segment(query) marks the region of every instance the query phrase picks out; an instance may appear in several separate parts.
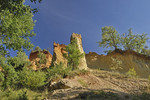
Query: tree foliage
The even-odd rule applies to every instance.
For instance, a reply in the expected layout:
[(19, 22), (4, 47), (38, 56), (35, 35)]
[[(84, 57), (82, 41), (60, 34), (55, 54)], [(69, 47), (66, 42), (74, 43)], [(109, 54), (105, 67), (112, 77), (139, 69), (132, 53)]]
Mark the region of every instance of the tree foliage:
[(45, 85), (46, 77), (46, 76), (45, 72), (43, 72), (39, 70), (40, 71), (35, 71), (28, 69), (24, 68), (23, 71), (22, 70), (19, 74), (20, 81), (23, 86), (31, 89), (37, 89), (37, 88), (42, 86)]
[(145, 46), (146, 42), (149, 38), (147, 38), (147, 34), (142, 33), (144, 34), (133, 34), (131, 27), (129, 30), (129, 33), (125, 34), (124, 32), (123, 37), (122, 35), (120, 42), (121, 40), (122, 45), (124, 48), (124, 50), (133, 50), (139, 53), (141, 53)]
[[(33, 46), (33, 44), (31, 44), (29, 37), (31, 37), (35, 35), (34, 31), (33, 33), (33, 29), (35, 22), (32, 18), (33, 17), (33, 13), (34, 9), (33, 9), (29, 6), (24, 4), (24, 0), (0, 0), (0, 55), (1, 55), (5, 56), (8, 52), (8, 50), (17, 50), (22, 51), (20, 50), (25, 49), (30, 50)], [(30, 0), (31, 2), (35, 2), (35, 4), (37, 0)], [(41, 0), (38, 0), (38, 2), (41, 2)]]
[(150, 48), (149, 50), (148, 46), (145, 46), (143, 50), (142, 49), (141, 53), (147, 56), (150, 56)]
[(8, 64), (14, 67), (16, 71), (22, 70), (24, 66), (25, 67), (26, 67), (30, 65), (32, 63), (28, 60), (28, 56), (24, 53), (26, 52), (19, 52), (18, 51), (17, 56), (13, 57), (8, 57), (7, 60)]
[(0, 70), (0, 80), (2, 80), (1, 83), (2, 87), (5, 88), (11, 87), (17, 84), (18, 82), (18, 74), (17, 72), (22, 70), (24, 66), (25, 67), (26, 67), (30, 65), (30, 62), (28, 60), (28, 56), (23, 52), (19, 52), (16, 54), (18, 55), (13, 58), (14, 57), (8, 57), (6, 58), (1, 55), (0, 58), (1, 58), (0, 63), (1, 67), (2, 65), (2, 71), (3, 69), (2, 73)]
[(110, 47), (115, 49), (130, 50), (137, 51), (135, 52), (141, 53), (145, 46), (146, 42), (149, 38), (147, 38), (147, 34), (141, 33), (143, 34), (133, 34), (131, 27), (128, 31), (130, 32), (126, 33), (122, 34), (124, 35), (120, 35), (113, 26), (104, 26), (106, 27), (102, 27), (102, 41), (98, 42), (100, 47), (104, 47), (108, 48)]
[(69, 45), (68, 44), (66, 48), (67, 54), (63, 55), (67, 58), (68, 62), (68, 66), (70, 66), (74, 68), (72, 69), (76, 69), (79, 64), (80, 58), (83, 57), (83, 54), (79, 51), (77, 43), (77, 40), (75, 40), (71, 41), (71, 43)]
[(46, 64), (47, 62), (46, 54), (43, 53), (48, 50), (43, 49), (45, 50), (42, 50), (39, 46), (35, 46), (37, 47), (33, 50), (31, 51), (34, 52), (38, 52), (37, 57), (41, 59), (37, 62), (36, 63), (39, 67), (40, 65), (41, 64)]
[(46, 64), (47, 63), (47, 59), (45, 54), (43, 52), (39, 52), (38, 57), (40, 58), (39, 63), (42, 64)]
[(0, 56), (1, 60), (0, 61), (0, 65), (2, 66), (3, 72), (0, 71), (0, 78), (1, 82), (0, 80), (1, 88), (3, 87), (3, 89), (5, 89), (9, 87), (11, 87), (15, 85), (16, 81), (18, 78), (17, 74), (13, 66), (8, 64), (9, 63), (6, 58), (1, 55)]
[(104, 47), (108, 48), (111, 47), (117, 49), (118, 49), (119, 46), (121, 42), (120, 39), (119, 35), (115, 28), (112, 26), (108, 27), (110, 26), (104, 26), (106, 27), (102, 27), (101, 31), (102, 29), (102, 41), (98, 42), (100, 47)]

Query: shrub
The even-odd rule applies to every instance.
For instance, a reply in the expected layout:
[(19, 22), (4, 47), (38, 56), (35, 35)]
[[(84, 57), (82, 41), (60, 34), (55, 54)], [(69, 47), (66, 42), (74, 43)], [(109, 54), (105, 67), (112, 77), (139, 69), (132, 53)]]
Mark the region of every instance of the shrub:
[(135, 77), (136, 76), (136, 72), (134, 68), (130, 68), (128, 72), (126, 74), (130, 76), (134, 76)]
[(40, 58), (39, 62), (37, 63), (42, 64), (46, 64), (47, 62), (46, 56), (43, 52), (39, 52), (38, 54), (38, 58)]
[(37, 57), (41, 59), (38, 61), (36, 61), (36, 64), (39, 68), (41, 65), (42, 64), (46, 64), (47, 63), (47, 59), (45, 54), (43, 53), (48, 50), (45, 49), (43, 50), (38, 46), (31, 52), (38, 52), (38, 53)]
[(17, 99), (18, 100), (28, 100), (27, 91), (23, 91), (19, 94), (17, 95), (19, 95)]
[(112, 61), (112, 63), (110, 69), (114, 71), (116, 71), (123, 68), (120, 66), (122, 65), (122, 61), (116, 58), (111, 57)]
[(47, 68), (47, 77), (49, 81), (52, 80), (54, 80), (58, 78), (62, 78), (66, 76), (68, 72), (69, 73), (71, 70), (71, 68), (69, 67), (65, 68), (63, 67), (63, 63), (61, 63), (57, 65), (49, 68), (48, 70)]
[(40, 71), (27, 70), (29, 69), (24, 68), (22, 72), (21, 70), (19, 74), (21, 84), (25, 87), (33, 89), (36, 89), (40, 87), (45, 85), (46, 78), (46, 74), (43, 72), (39, 70)]

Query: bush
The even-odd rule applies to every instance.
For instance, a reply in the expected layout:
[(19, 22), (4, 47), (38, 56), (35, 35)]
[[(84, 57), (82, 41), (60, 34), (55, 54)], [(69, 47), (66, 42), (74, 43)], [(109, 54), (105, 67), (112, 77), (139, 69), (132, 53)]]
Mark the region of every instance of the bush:
[(27, 70), (29, 69), (24, 68), (22, 72), (21, 70), (19, 74), (21, 84), (25, 87), (33, 89), (36, 89), (40, 87), (45, 85), (46, 78), (46, 74), (43, 72), (39, 70), (40, 71)]
[(117, 58), (115, 58), (111, 57), (112, 61), (112, 63), (110, 69), (114, 71), (116, 71), (123, 68), (120, 66), (122, 65), (122, 61)]
[(48, 68), (50, 69), (47, 69), (47, 77), (49, 81), (52, 80), (53, 80), (65, 77), (67, 74), (68, 73), (72, 70), (71, 69), (70, 67), (65, 68), (63, 67), (63, 63), (59, 63), (61, 64)]
[(59, 63), (61, 64), (55, 66), (48, 69), (47, 70), (47, 76), (46, 74), (48, 82), (59, 79), (67, 77), (74, 77), (74, 76), (88, 73), (88, 71), (86, 70), (80, 70), (78, 69), (72, 70), (72, 67), (71, 66), (66, 68), (63, 67), (63, 63)]
[(136, 70), (135, 72), (134, 68), (133, 68), (129, 69), (129, 70), (126, 74), (130, 76), (134, 76), (135, 78), (136, 74)]
[(46, 64), (47, 63), (47, 59), (45, 54), (43, 52), (39, 52), (38, 54), (38, 58), (40, 58), (39, 62), (37, 63), (42, 64)]
[(18, 100), (28, 100), (27, 91), (21, 91), (23, 92), (17, 95), (19, 95), (17, 99)]

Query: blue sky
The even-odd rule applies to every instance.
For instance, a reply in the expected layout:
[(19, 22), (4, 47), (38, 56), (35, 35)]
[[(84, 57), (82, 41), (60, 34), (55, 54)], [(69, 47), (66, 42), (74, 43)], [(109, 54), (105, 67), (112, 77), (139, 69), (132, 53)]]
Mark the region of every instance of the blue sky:
[(129, 32), (128, 31), (129, 28), (132, 28), (134, 33), (145, 33), (149, 34), (150, 32), (150, 1), (148, 0), (43, 0), (41, 4), (37, 4), (35, 5), (39, 7), (39, 12), (34, 15), (34, 20), (37, 20), (34, 30), (37, 35), (35, 37), (31, 38), (32, 43), (36, 46), (40, 46), (43, 49), (51, 48), (50, 52), (52, 53), (53, 51), (53, 43), (54, 41), (60, 44), (69, 44), (70, 40), (70, 37), (73, 32), (78, 33), (82, 35), (84, 52), (85, 51), (87, 53), (91, 51), (91, 52), (95, 52), (99, 54), (102, 54), (104, 49), (102, 47), (98, 47), (98, 43), (95, 43), (101, 40), (101, 28), (105, 26), (114, 26), (119, 33)]

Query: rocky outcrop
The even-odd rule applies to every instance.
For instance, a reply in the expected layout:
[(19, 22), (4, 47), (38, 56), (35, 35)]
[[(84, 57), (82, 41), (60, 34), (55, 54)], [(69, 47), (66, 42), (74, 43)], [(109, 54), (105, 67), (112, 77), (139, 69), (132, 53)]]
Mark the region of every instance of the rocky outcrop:
[[(30, 55), (29, 59), (31, 62), (31, 66), (30, 67), (34, 70), (36, 70), (40, 68), (49, 68), (50, 65), (51, 67), (52, 57), (52, 56), (49, 51), (45, 50), (41, 51), (35, 51), (30, 53)], [(38, 55), (40, 52), (44, 54), (45, 54), (47, 60), (45, 64), (40, 64), (38, 67), (37, 65), (40, 59), (38, 56)]]
[[(59, 44), (55, 42), (53, 44), (54, 51), (53, 49), (53, 58), (52, 55), (47, 51), (39, 51), (31, 52), (29, 59), (30, 59), (31, 63), (32, 63), (30, 67), (32, 67), (32, 69), (37, 70), (39, 66), (37, 66), (37, 62), (41, 61), (40, 60), (40, 58), (38, 56), (39, 52), (41, 52), (45, 54), (47, 59), (47, 63), (45, 64), (40, 64), (40, 67), (46, 67), (48, 68), (50, 66), (55, 66), (60, 64), (61, 63), (63, 64), (64, 68), (66, 68), (68, 63), (67, 59), (64, 56), (64, 54), (67, 54), (67, 51), (65, 51), (66, 47), (67, 46), (63, 44)], [(82, 38), (80, 34), (76, 34), (74, 32), (71, 36), (70, 43), (74, 40), (78, 41), (77, 42), (77, 45), (79, 50), (83, 55), (84, 53), (84, 51), (82, 45)], [(78, 67), (78, 69), (83, 70), (81, 69), (86, 69), (84, 70), (88, 69), (86, 62), (85, 56), (84, 54), (82, 58), (80, 58), (80, 59)]]
[(1, 73), (3, 69), (0, 65), (0, 71)]
[(55, 66), (61, 64), (59, 63), (63, 63), (64, 67), (67, 67), (67, 60), (64, 56), (65, 53), (67, 53), (65, 50), (66, 46), (63, 44), (58, 44), (54, 42), (53, 46), (54, 48), (52, 62), (52, 66)]
[(109, 68), (113, 67), (113, 63), (116, 63), (112, 60), (114, 59), (121, 62), (120, 67), (123, 69), (118, 69), (118, 71), (125, 74), (126, 73), (130, 70), (128, 69), (134, 68), (134, 69), (139, 77), (146, 78), (150, 75), (150, 58), (145, 56), (146, 55), (139, 54), (133, 51), (127, 51), (117, 50), (119, 51), (114, 51), (111, 53), (105, 56), (106, 55), (98, 55), (98, 54), (94, 52), (90, 52), (87, 54), (86, 55), (87, 66), (92, 69), (98, 69), (111, 71), (111, 69)]
[[(72, 33), (71, 38), (70, 42), (71, 41), (76, 40), (77, 42), (78, 48), (80, 52), (84, 54), (84, 51), (82, 45), (82, 38), (80, 34), (78, 34)], [(82, 69), (86, 69), (84, 70), (88, 69), (86, 62), (85, 55), (81, 58), (80, 57), (80, 61), (78, 67), (80, 70)]]
[(61, 79), (58, 81), (52, 82), (49, 87), (49, 90), (53, 90), (62, 89), (72, 88), (77, 87), (82, 87), (82, 86), (79, 82), (74, 79)]

